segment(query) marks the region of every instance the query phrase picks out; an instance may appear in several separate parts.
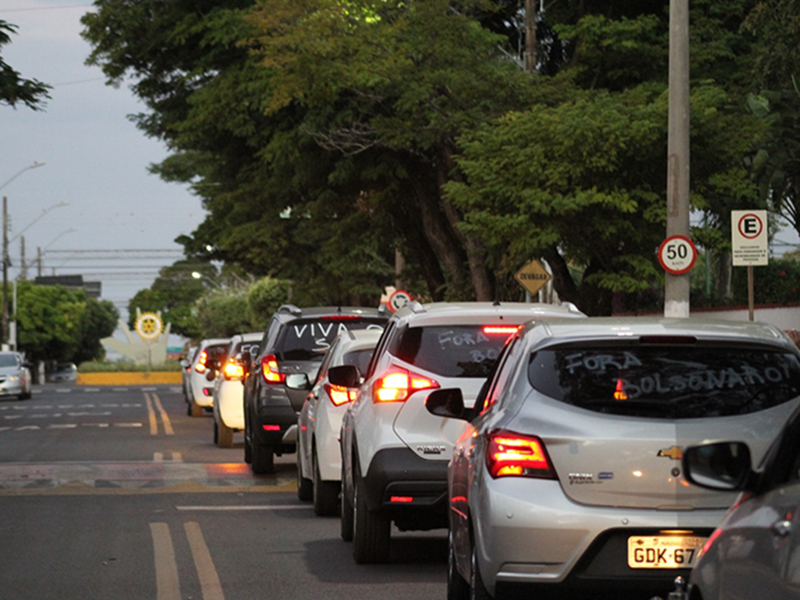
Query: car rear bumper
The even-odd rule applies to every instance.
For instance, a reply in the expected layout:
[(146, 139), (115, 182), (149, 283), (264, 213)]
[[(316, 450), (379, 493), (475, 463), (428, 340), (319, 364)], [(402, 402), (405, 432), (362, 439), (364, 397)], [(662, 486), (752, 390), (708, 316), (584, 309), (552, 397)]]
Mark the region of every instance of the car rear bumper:
[[(483, 483), (482, 492), (470, 499), (469, 509), (482, 576), (489, 590), (528, 587), (536, 588), (543, 584), (545, 589), (556, 584), (578, 590), (584, 587), (640, 584), (645, 588), (661, 581), (669, 592), (676, 575), (688, 576), (688, 569), (635, 569), (628, 566), (627, 541), (629, 537), (656, 535), (664, 531), (692, 532), (693, 536), (704, 537), (709, 536), (724, 515), (724, 510), (673, 511), (599, 507), (576, 504), (566, 498), (558, 481), (547, 480), (535, 481), (510, 478)], [(455, 527), (469, 526), (464, 519), (454, 518)]]

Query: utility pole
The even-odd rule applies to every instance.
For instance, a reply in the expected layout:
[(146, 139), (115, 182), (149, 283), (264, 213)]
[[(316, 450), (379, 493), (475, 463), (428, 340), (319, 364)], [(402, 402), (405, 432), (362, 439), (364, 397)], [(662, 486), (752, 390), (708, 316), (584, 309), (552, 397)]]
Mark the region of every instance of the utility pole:
[[(667, 238), (677, 234), (689, 238), (690, 230), (689, 224), (690, 154), (689, 126), (690, 120), (689, 95), (689, 0), (670, 0), (669, 93), (668, 130), (667, 215)], [(665, 274), (665, 294), (664, 317), (688, 318), (690, 311), (690, 277), (688, 272), (681, 275)]]
[(2, 298), (2, 337), (1, 341), (3, 349), (8, 342), (8, 327), (9, 323), (8, 300), (8, 265), (9, 261), (8, 248), (8, 224), (7, 197), (3, 196), (3, 245), (2, 249), (3, 271)]
[(20, 252), (21, 250), (20, 267), (20, 271), (19, 280), (23, 281), (27, 280), (27, 272), (28, 266), (26, 258), (25, 237), (21, 235), (21, 245)]
[(536, 69), (536, 0), (525, 0), (525, 39), (524, 62), (524, 69), (526, 73), (534, 73)]

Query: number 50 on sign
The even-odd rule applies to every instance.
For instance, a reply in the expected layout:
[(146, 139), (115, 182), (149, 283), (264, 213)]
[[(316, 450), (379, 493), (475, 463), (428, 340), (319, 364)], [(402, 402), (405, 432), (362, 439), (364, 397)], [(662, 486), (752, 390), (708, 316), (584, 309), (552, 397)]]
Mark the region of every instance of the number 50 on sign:
[(659, 248), (658, 255), (659, 260), (663, 268), (669, 273), (675, 275), (681, 275), (690, 271), (694, 265), (697, 257), (697, 251), (692, 241), (687, 237), (680, 235), (673, 235), (664, 240)]

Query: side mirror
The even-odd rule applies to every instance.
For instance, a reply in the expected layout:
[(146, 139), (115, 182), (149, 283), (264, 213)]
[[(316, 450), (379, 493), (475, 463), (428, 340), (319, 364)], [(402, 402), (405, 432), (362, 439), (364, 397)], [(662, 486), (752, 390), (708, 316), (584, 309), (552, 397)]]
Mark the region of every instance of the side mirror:
[(357, 388), (361, 383), (361, 377), (357, 368), (353, 365), (339, 365), (341, 366), (331, 367), (328, 371), (328, 381), (332, 384), (348, 388)]
[(287, 374), (285, 380), (285, 384), (287, 388), (295, 390), (307, 390), (311, 388), (311, 383), (306, 373), (293, 373), (291, 374)]
[(704, 488), (721, 491), (740, 491), (744, 489), (751, 477), (752, 472), (751, 463), (751, 456), (748, 446), (741, 442), (720, 442), (699, 445), (687, 448), (683, 451), (682, 463), (684, 476), (690, 482)]
[(187, 359), (185, 358), (180, 360), (180, 363), (183, 369), (188, 369), (190, 365), (190, 361)]
[(442, 389), (431, 392), (426, 399), (425, 404), (427, 411), (436, 416), (452, 418), (463, 420), (468, 420), (471, 411), (465, 410), (462, 391), (458, 388), (452, 388), (448, 389)]

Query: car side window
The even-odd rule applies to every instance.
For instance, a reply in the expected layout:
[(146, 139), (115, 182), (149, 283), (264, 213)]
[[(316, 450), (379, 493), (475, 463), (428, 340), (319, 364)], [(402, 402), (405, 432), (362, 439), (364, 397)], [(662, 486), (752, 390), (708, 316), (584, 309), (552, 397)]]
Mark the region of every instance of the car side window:
[(513, 336), (506, 344), (497, 362), (494, 373), (483, 401), (480, 411), (482, 413), (492, 407), (498, 400), (505, 388), (515, 367), (517, 361), (512, 358), (516, 354), (513, 350), (520, 345), (518, 336)]
[(378, 360), (385, 349), (390, 339), (393, 335), (396, 326), (395, 322), (390, 321), (387, 325), (382, 334), (374, 351), (367, 370), (364, 376), (365, 380), (369, 379), (374, 372)]

